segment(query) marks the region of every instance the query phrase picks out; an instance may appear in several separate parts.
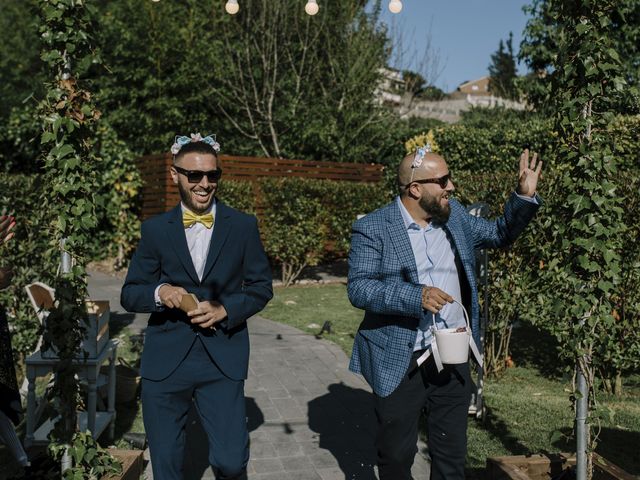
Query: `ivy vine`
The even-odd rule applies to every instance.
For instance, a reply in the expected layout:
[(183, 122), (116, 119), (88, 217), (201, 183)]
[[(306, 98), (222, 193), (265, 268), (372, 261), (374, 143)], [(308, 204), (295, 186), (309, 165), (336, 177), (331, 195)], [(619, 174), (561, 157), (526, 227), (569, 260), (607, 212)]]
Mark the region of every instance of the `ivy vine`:
[[(622, 199), (616, 181), (616, 159), (612, 153), (607, 131), (614, 119), (612, 104), (626, 90), (619, 55), (611, 44), (612, 14), (617, 7), (614, 0), (564, 2), (556, 0), (548, 3), (549, 11), (561, 30), (548, 97), (555, 107), (556, 130), (560, 140), (556, 149), (561, 175), (559, 190), (565, 199), (554, 213), (557, 221), (552, 240), (547, 247), (548, 268), (542, 269), (541, 303), (553, 304), (551, 312), (558, 320), (551, 328), (564, 347), (566, 355), (576, 359), (589, 387), (590, 425), (598, 424), (594, 383), (595, 375), (594, 366), (597, 338), (615, 325), (616, 288), (620, 282), (621, 265), (621, 240), (626, 227)], [(591, 451), (595, 448), (596, 435), (592, 435), (588, 442)]]
[(48, 316), (43, 346), (55, 348), (60, 359), (55, 368), (55, 382), (50, 396), (60, 416), (51, 435), (50, 451), (54, 454), (85, 437), (73, 437), (76, 432), (79, 388), (73, 361), (80, 353), (80, 344), (84, 334), (88, 317), (85, 302), (87, 292), (86, 263), (91, 230), (96, 224), (94, 193), (97, 189), (96, 172), (99, 161), (94, 152), (95, 134), (100, 113), (95, 106), (91, 92), (85, 87), (83, 79), (93, 65), (99, 63), (99, 57), (91, 45), (92, 11), (89, 2), (82, 0), (39, 0), (40, 30), (43, 45), (41, 57), (49, 70), (49, 77), (53, 80), (46, 84), (46, 95), (40, 106), (43, 130), (41, 141), (44, 161), (46, 189), (44, 204), (51, 217), (51, 255), (58, 255), (61, 245), (71, 256), (73, 264), (69, 272), (61, 272), (54, 281), (57, 304)]

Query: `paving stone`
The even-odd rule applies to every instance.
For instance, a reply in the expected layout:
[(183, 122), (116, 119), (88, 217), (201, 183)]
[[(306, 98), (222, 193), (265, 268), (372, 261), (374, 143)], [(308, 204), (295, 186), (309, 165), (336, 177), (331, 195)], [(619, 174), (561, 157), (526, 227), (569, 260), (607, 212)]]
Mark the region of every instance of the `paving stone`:
[[(295, 328), (256, 317), (248, 321), (251, 346), (249, 374), (245, 384), (251, 455), (247, 471), (249, 480), (376, 480), (377, 469), (374, 465), (376, 457), (374, 442), (376, 427), (370, 388), (362, 378), (348, 371), (348, 358), (336, 344), (304, 334)], [(91, 297), (109, 299), (113, 320), (128, 322), (128, 327), (135, 332), (142, 332), (147, 326), (148, 314), (129, 314), (118, 304), (122, 279), (90, 271), (89, 290)], [(429, 475), (429, 464), (423, 453), (424, 447), (422, 443), (412, 471), (416, 480), (426, 480)], [(207, 465), (207, 442), (196, 442), (189, 458), (197, 459), (198, 465)], [(185, 480), (214, 479), (212, 469), (201, 467), (201, 477), (186, 478)], [(153, 480), (150, 461), (145, 468), (145, 479)], [(149, 458), (148, 449), (144, 454)]]

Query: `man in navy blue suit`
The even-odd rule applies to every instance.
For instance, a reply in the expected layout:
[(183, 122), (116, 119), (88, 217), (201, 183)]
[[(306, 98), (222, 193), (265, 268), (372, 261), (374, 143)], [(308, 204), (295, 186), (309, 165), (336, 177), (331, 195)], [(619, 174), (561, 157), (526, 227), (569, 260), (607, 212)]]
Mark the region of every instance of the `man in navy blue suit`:
[[(255, 217), (234, 210), (216, 199), (215, 195), (221, 173), (218, 162), (219, 145), (213, 136), (177, 137), (172, 149), (173, 163), (170, 169), (172, 180), (179, 188), (181, 203), (170, 211), (143, 222), (140, 242), (132, 259), (121, 294), (121, 303), (127, 311), (151, 313), (146, 331), (141, 367), (143, 420), (149, 441), (154, 480), (177, 480), (182, 478), (187, 413), (193, 401), (209, 439), (209, 461), (218, 479), (246, 479), (246, 467), (249, 457), (249, 439), (246, 423), (244, 385), (248, 370), (249, 342), (246, 320), (263, 309), (272, 296), (272, 281), (270, 267), (261, 242)], [(195, 294), (199, 303), (183, 312), (188, 294)]]
[(479, 314), (474, 249), (482, 247), (501, 247), (513, 242), (533, 217), (541, 202), (536, 193), (541, 164), (525, 150), (520, 159), (518, 187), (506, 203), (503, 216), (493, 221), (472, 217), (451, 195), (455, 187), (445, 160), (426, 146), (403, 159), (398, 170), (399, 195), (393, 202), (354, 223), (349, 258), (348, 296), (353, 305), (366, 311), (355, 339), (350, 369), (363, 375), (373, 389), (378, 431), (376, 442), (380, 480), (409, 480), (417, 447), (418, 421), (422, 408), (427, 412), (427, 441), (431, 459), (431, 480), (464, 480), (467, 417), (471, 388), (471, 381), (468, 363), (439, 367), (437, 349), (432, 349), (431, 326), (435, 323), (438, 328), (460, 328), (465, 326), (462, 305), (471, 313), (471, 328), (477, 343), (479, 335)]

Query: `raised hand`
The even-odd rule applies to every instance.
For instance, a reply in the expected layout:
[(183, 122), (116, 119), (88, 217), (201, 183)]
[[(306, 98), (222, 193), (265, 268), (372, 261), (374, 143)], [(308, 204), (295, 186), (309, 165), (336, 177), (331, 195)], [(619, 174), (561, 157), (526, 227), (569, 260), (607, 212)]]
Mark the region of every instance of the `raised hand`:
[(541, 171), (542, 165), (542, 161), (537, 161), (537, 153), (533, 153), (532, 159), (529, 161), (529, 150), (525, 149), (520, 157), (517, 193), (524, 196), (533, 197), (536, 192), (537, 186)]

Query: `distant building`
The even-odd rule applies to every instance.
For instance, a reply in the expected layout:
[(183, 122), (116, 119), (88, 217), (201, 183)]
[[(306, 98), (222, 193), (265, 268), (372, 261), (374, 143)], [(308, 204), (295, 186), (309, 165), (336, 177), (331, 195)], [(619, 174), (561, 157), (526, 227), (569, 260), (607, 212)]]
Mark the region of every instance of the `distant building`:
[(380, 69), (381, 79), (375, 94), (382, 103), (392, 106), (396, 106), (402, 104), (402, 97), (405, 87), (403, 77), (401, 72), (395, 69), (387, 67)]
[(461, 117), (461, 113), (475, 107), (493, 108), (498, 107), (520, 110), (525, 108), (525, 104), (493, 96), (489, 90), (489, 75), (478, 79), (462, 83), (454, 92), (447, 94), (443, 100), (433, 101), (417, 98), (406, 91), (403, 77), (400, 71), (388, 67), (380, 70), (381, 79), (375, 94), (379, 102), (386, 105), (394, 110), (401, 116), (407, 118), (411, 117), (434, 118), (449, 123), (457, 122)]
[(455, 92), (452, 92), (451, 96), (455, 98), (463, 98), (469, 95), (474, 96), (490, 96), (491, 94), (489, 88), (490, 78), (489, 76), (486, 76), (473, 80), (465, 82), (458, 86)]

